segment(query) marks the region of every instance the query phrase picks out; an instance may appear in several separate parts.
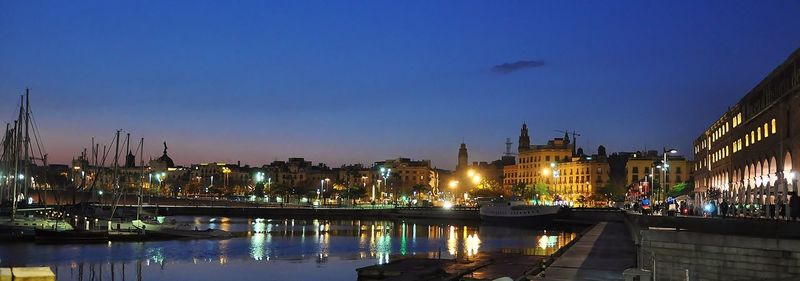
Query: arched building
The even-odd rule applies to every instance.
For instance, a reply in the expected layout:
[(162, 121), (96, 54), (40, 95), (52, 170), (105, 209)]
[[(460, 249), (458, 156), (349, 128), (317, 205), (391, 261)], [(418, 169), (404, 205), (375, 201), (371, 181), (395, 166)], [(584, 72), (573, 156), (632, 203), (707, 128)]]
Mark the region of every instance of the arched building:
[(776, 215), (775, 210), (788, 202), (788, 193), (797, 192), (796, 170), (799, 164), (796, 154), (800, 147), (799, 127), (800, 121), (800, 48), (783, 63), (776, 68), (737, 103), (731, 107), (694, 141), (695, 165), (695, 173), (696, 207), (711, 199), (724, 200), (745, 206), (757, 206), (762, 215), (771, 216), (780, 216), (780, 212)]

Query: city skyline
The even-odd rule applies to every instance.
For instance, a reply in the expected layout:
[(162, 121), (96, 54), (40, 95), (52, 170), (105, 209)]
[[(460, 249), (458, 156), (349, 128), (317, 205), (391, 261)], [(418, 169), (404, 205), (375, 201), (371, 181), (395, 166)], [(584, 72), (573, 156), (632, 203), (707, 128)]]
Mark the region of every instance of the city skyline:
[(224, 161), (259, 165), (296, 156), (335, 166), (403, 157), (430, 159), (437, 168), (455, 168), (460, 141), (467, 142), (471, 161), (493, 161), (504, 152), (506, 137), (515, 142), (522, 122), (528, 122), (533, 144), (564, 135), (553, 130), (579, 131), (578, 146), (589, 152), (604, 144), (610, 152), (675, 147), (690, 159), (693, 139), (800, 45), (800, 36), (784, 32), (789, 26), (800, 26), (800, 19), (790, 15), (800, 7), (798, 3), (778, 2), (768, 7), (751, 2), (712, 1), (699, 3), (691, 10), (674, 3), (630, 2), (558, 5), (531, 3), (495, 5), (477, 2), (452, 9), (444, 3), (365, 3), (361, 5), (305, 5), (294, 3), (248, 3), (241, 6), (216, 4), (212, 2), (131, 4), (127, 3), (0, 3), (0, 89), (6, 97), (0, 107), (0, 122), (15, 119), (16, 95), (31, 87), (34, 113), (52, 163), (67, 163), (89, 145), (92, 135), (104, 145), (119, 127), (131, 132), (133, 141), (145, 137), (145, 158), (160, 156), (163, 140), (170, 144), (170, 154), (178, 164)]

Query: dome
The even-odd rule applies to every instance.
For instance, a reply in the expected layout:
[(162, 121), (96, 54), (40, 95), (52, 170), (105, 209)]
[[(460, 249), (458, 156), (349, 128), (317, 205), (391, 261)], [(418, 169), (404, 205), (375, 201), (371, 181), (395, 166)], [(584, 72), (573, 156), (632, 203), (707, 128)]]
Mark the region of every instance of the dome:
[(163, 155), (160, 157), (156, 159), (156, 161), (161, 163), (167, 168), (171, 168), (175, 167), (173, 160), (168, 156), (167, 151), (167, 146), (165, 141), (164, 144), (164, 148)]

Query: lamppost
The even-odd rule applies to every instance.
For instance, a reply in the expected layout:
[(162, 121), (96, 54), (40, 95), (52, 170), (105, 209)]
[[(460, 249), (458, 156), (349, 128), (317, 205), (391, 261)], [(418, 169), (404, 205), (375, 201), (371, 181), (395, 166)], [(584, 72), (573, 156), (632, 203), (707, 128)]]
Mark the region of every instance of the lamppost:
[[(264, 180), (265, 176), (263, 172), (257, 172), (255, 175), (256, 189)], [(264, 186), (260, 187), (263, 188), (263, 187)], [(263, 193), (262, 191), (261, 193)]]
[(660, 203), (664, 199), (662, 195), (663, 195), (667, 192), (666, 181), (666, 174), (669, 169), (667, 153), (675, 154), (679, 151), (673, 148), (668, 150), (663, 147), (662, 152), (663, 157), (662, 164), (657, 167), (661, 169), (661, 187), (658, 194), (658, 199)]
[(330, 182), (330, 178), (325, 178), (325, 186), (323, 188), (323, 206), (326, 200), (325, 194), (326, 190), (325, 188), (326, 186), (329, 191), (331, 188), (329, 182)]
[(450, 180), (448, 184), (452, 191), (454, 202), (457, 199), (455, 195), (456, 194), (456, 190), (459, 184), (459, 181), (457, 180)]
[[(384, 167), (380, 168), (380, 172), (381, 176), (384, 180), (384, 193), (387, 188), (388, 184), (388, 178), (391, 172), (391, 169), (383, 168)], [(380, 193), (383, 194), (383, 192)]]
[(320, 197), (321, 191), (324, 187), (324, 179), (320, 179), (320, 187), (318, 188), (316, 192), (317, 194), (317, 199), (318, 203), (320, 201)]
[[(550, 165), (552, 172), (552, 176), (554, 180), (554, 185), (558, 186), (559, 182), (560, 172), (557, 168), (557, 163), (555, 162), (551, 162)], [(569, 191), (570, 196), (571, 196), (575, 195), (573, 193), (572, 187), (570, 187), (570, 193)]]

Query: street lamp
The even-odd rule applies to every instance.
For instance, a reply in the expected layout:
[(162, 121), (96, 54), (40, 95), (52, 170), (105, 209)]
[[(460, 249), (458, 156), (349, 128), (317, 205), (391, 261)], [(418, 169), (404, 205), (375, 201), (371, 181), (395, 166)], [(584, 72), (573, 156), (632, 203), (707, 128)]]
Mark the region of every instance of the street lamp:
[(457, 180), (450, 180), (448, 184), (448, 185), (452, 190), (454, 202), (457, 198), (455, 196), (456, 190), (459, 184), (459, 181)]
[(678, 150), (673, 148), (668, 150), (665, 148), (662, 149), (663, 161), (661, 167), (662, 171), (661, 175), (662, 179), (662, 187), (660, 191), (659, 192), (659, 200), (660, 202), (663, 198), (662, 193), (666, 193), (667, 189), (666, 185), (665, 184), (666, 173), (669, 169), (669, 168), (667, 153), (674, 154), (678, 153)]
[[(384, 180), (384, 193), (388, 185), (388, 178), (391, 172), (391, 169), (389, 168), (382, 168), (384, 167), (380, 168), (380, 172), (381, 176)], [(381, 193), (383, 193), (382, 191)], [(380, 185), (380, 182), (379, 183)]]

